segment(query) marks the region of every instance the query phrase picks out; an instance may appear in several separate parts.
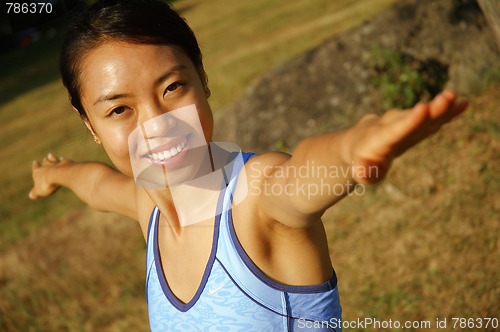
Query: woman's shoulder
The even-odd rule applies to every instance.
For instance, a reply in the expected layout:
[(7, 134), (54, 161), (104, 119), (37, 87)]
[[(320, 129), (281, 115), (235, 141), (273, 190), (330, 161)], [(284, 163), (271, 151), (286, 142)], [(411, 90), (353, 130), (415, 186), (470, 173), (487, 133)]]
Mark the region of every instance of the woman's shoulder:
[(245, 165), (244, 170), (247, 174), (254, 175), (259, 175), (259, 177), (267, 175), (276, 170), (276, 168), (284, 164), (291, 156), (287, 153), (272, 151), (274, 152), (268, 152), (261, 154), (257, 154), (252, 157), (247, 161)]
[[(236, 186), (235, 199), (238, 202), (244, 201), (248, 204), (253, 205), (260, 205), (259, 201), (261, 198), (261, 189), (265, 182), (272, 177), (273, 173), (283, 165), (291, 157), (288, 154), (280, 152), (268, 152), (261, 154), (252, 154), (244, 153), (244, 158), (246, 161), (243, 167), (239, 170), (238, 181)], [(247, 160), (245, 156), (247, 157), (251, 156)]]

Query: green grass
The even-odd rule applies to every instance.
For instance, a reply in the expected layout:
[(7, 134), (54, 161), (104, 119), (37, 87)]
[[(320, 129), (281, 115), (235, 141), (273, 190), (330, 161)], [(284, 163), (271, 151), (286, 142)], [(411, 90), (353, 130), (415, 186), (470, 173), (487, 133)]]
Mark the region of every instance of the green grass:
[(419, 61), (408, 55), (392, 49), (377, 46), (370, 49), (369, 61), (372, 67), (371, 83), (381, 91), (386, 109), (396, 108), (403, 109), (410, 108), (418, 102), (432, 99), (438, 93), (442, 91), (448, 79), (447, 67), (435, 60)]
[(232, 102), (241, 95), (251, 82), (274, 66), (285, 61), (302, 52), (319, 44), (325, 39), (359, 24), (378, 11), (394, 1), (390, 0), (357, 1), (349, 0), (297, 0), (293, 1), (275, 0), (260, 0), (235, 2), (227, 0), (217, 0), (206, 2), (185, 0), (178, 3), (179, 8), (189, 8), (185, 15), (199, 39), (204, 54), (205, 64), (213, 94), (211, 101), (212, 106), (215, 111)]
[(0, 109), (1, 142), (0, 157), (2, 161), (0, 165), (0, 180), (3, 188), (4, 202), (0, 209), (2, 220), (2, 232), (0, 238), (0, 250), (44, 224), (56, 216), (60, 216), (69, 208), (81, 206), (74, 196), (66, 194), (54, 196), (52, 199), (33, 202), (28, 199), (28, 193), (31, 188), (31, 163), (36, 159), (40, 160), (49, 151), (77, 159), (86, 160), (106, 160), (103, 154), (89, 140), (85, 127), (73, 113), (67, 110), (64, 91), (60, 88), (60, 83), (56, 81), (31, 90), (3, 105)]

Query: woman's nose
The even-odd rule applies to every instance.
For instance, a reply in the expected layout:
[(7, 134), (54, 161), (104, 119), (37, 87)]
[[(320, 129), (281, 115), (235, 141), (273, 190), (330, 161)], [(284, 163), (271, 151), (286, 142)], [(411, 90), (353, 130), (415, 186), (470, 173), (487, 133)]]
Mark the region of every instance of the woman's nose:
[(151, 138), (158, 137), (168, 136), (169, 132), (176, 126), (177, 122), (176, 118), (169, 112), (165, 112), (158, 109), (153, 109), (148, 111), (143, 120), (142, 126), (143, 130), (147, 136)]

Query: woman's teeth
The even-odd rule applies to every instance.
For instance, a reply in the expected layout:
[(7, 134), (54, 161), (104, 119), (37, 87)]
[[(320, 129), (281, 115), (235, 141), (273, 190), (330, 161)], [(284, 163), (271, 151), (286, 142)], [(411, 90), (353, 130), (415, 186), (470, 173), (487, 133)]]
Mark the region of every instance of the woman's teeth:
[(175, 156), (185, 148), (186, 144), (186, 139), (183, 140), (183, 141), (176, 146), (171, 148), (172, 149), (168, 150), (162, 152), (150, 154), (148, 156), (149, 158), (154, 160), (155, 161), (164, 161), (169, 159)]

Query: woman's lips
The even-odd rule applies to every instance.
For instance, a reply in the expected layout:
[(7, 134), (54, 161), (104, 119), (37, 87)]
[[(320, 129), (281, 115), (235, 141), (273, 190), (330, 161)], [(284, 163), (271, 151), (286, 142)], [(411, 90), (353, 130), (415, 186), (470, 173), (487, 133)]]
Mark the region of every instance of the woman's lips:
[(188, 148), (189, 135), (181, 139), (177, 139), (169, 143), (158, 146), (151, 150), (146, 153), (142, 154), (142, 158), (146, 159), (150, 164), (163, 167), (172, 168), (181, 162), (185, 155)]
[(161, 161), (168, 160), (174, 157), (178, 154), (186, 147), (187, 139), (188, 138), (184, 138), (183, 140), (176, 144), (172, 146), (172, 144), (162, 146), (158, 147), (146, 154), (146, 157), (156, 162)]

